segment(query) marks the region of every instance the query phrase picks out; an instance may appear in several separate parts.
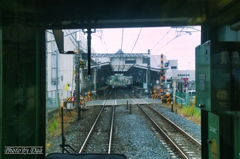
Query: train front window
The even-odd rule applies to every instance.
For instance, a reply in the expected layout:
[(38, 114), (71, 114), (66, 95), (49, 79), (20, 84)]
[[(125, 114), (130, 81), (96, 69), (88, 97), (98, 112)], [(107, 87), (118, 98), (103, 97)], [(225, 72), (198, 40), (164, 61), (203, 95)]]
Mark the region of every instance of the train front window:
[[(192, 127), (197, 126), (200, 135), (200, 110), (194, 106), (195, 90), (195, 47), (200, 44), (201, 26), (172, 27), (153, 28), (131, 28), (103, 29), (97, 28), (95, 33), (91, 33), (91, 59), (89, 60), (88, 46), (87, 37), (81, 29), (66, 29), (57, 32), (63, 35), (64, 42), (63, 46), (64, 52), (59, 51), (58, 43), (55, 34), (54, 30), (46, 30), (46, 66), (47, 78), (46, 95), (47, 99), (46, 104), (47, 108), (46, 151), (46, 155), (53, 153), (93, 153), (97, 154), (110, 153), (122, 154), (129, 158), (139, 158), (141, 153), (146, 158), (148, 158), (147, 154), (141, 152), (151, 151), (156, 152), (155, 156), (162, 157), (171, 157), (161, 142), (159, 134), (153, 133), (147, 118), (142, 111), (141, 107), (151, 107), (157, 111), (162, 113), (175, 122), (184, 120), (190, 116), (194, 116), (194, 120), (190, 121)], [(160, 148), (164, 153), (159, 153)], [(184, 117), (177, 115), (182, 113)], [(176, 121), (176, 118), (181, 118)]]

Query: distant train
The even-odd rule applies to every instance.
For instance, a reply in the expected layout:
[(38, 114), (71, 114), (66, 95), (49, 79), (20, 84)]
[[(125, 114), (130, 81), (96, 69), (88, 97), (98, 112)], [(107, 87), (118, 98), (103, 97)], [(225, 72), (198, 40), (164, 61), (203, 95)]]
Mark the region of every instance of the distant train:
[(125, 76), (121, 74), (116, 74), (111, 76), (107, 79), (107, 80), (106, 84), (111, 85), (113, 87), (124, 86), (128, 86), (133, 84), (133, 80), (132, 76)]

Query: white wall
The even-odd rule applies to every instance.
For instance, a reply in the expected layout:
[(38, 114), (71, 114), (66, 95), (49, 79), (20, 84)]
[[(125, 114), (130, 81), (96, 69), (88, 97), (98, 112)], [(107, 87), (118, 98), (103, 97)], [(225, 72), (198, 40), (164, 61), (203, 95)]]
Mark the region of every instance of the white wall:
[[(58, 84), (58, 89), (61, 89), (60, 96), (61, 99), (66, 99), (66, 97), (70, 97), (70, 91), (74, 92), (73, 91), (75, 88), (75, 80), (74, 69), (75, 71), (74, 56), (76, 55), (69, 55), (59, 54), (57, 48), (55, 40), (51, 30), (46, 31), (46, 47), (47, 45), (46, 52), (47, 56), (46, 57), (47, 83), (47, 91), (55, 91), (57, 87), (51, 82), (51, 71), (53, 54), (56, 50), (58, 54), (58, 79), (59, 77)], [(80, 46), (79, 48), (85, 52), (87, 51), (87, 41), (84, 36), (81, 30), (63, 30), (64, 34), (64, 50), (67, 51), (76, 51), (78, 48), (78, 44), (76, 40), (76, 33), (79, 32)], [(68, 91), (66, 89), (66, 85), (69, 84)], [(61, 75), (63, 78), (63, 80), (61, 80)]]

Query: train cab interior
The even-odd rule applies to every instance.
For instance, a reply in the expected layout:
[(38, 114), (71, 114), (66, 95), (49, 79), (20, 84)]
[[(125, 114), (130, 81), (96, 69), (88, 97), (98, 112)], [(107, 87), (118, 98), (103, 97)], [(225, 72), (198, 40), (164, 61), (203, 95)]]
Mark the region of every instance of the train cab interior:
[[(206, 159), (227, 158), (240, 158), (240, 76), (239, 74), (240, 64), (230, 60), (231, 64), (222, 66), (217, 60), (223, 58), (222, 50), (228, 51), (231, 56), (232, 51), (240, 53), (240, 2), (237, 0), (166, 0), (124, 0), (114, 1), (106, 0), (102, 1), (90, 0), (1, 0), (0, 3), (0, 158), (5, 159), (45, 159), (46, 139), (46, 49), (45, 43), (46, 37), (45, 31), (49, 29), (53, 30), (70, 29), (84, 29), (88, 35), (89, 33), (88, 44), (91, 39), (91, 31), (97, 28), (121, 28), (144, 27), (183, 26), (201, 26), (201, 45), (197, 46), (195, 54), (196, 60), (196, 99), (196, 104), (201, 110), (202, 158)], [(10, 146), (24, 146), (22, 145), (35, 146), (39, 146), (39, 151), (32, 155), (14, 154), (7, 154), (6, 149)], [(58, 50), (63, 53), (72, 53), (68, 50)], [(70, 156), (60, 156), (56, 155), (55, 158), (67, 158)], [(216, 145), (212, 146), (213, 141)], [(220, 60), (224, 63), (224, 59)]]

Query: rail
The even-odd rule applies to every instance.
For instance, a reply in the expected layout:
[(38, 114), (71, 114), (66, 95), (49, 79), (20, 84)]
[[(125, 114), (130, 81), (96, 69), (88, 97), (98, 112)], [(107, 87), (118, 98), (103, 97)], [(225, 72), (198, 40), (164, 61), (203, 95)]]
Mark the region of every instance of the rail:
[(197, 141), (197, 140), (187, 133), (173, 122), (166, 117), (162, 114), (148, 105), (148, 107), (159, 115), (162, 116), (160, 117), (165, 119), (163, 120), (165, 120), (174, 127), (178, 130), (188, 138), (192, 140), (197, 146), (201, 147), (201, 143)]
[(108, 154), (112, 153), (111, 152), (112, 143), (113, 129), (114, 125), (115, 111), (115, 105), (116, 105), (115, 103), (112, 107), (112, 113), (111, 124), (110, 128), (111, 126), (110, 131), (109, 141), (108, 148)]
[(150, 115), (149, 117), (149, 113), (148, 115), (139, 105), (139, 108), (149, 119), (154, 125), (156, 127), (157, 127), (160, 132), (165, 138), (166, 139), (167, 139), (169, 143), (173, 146), (175, 150), (177, 150), (180, 155), (184, 158), (186, 159), (188, 158), (185, 154), (175, 143), (167, 134), (151, 117)]
[[(149, 119), (154, 125), (155, 126), (157, 127), (159, 131), (165, 138), (174, 148), (181, 157), (187, 159), (189, 158), (188, 154), (182, 150), (174, 140), (169, 136), (166, 131), (162, 129), (150, 115), (142, 109), (139, 103), (138, 104), (136, 99), (132, 97), (134, 96), (129, 94), (133, 99), (138, 107)], [(201, 147), (201, 143), (199, 142), (183, 130), (167, 118), (162, 115), (162, 114), (150, 107), (148, 103), (145, 100), (141, 99), (145, 104), (146, 105), (158, 114), (162, 116), (161, 117), (174, 127), (176, 129), (187, 138), (196, 145), (198, 146), (196, 147)], [(179, 96), (178, 98), (180, 98)], [(183, 99), (182, 97), (181, 99)], [(146, 108), (145, 106), (144, 108)]]
[[(90, 130), (81, 147), (79, 151), (79, 153), (82, 153), (83, 151), (86, 147), (87, 143), (88, 143), (90, 138), (93, 133), (94, 129), (95, 129), (98, 122), (102, 113), (106, 106), (106, 104), (108, 100), (105, 100), (103, 104), (102, 108), (99, 113), (94, 122)], [(108, 150), (107, 154), (108, 153), (109, 154), (111, 153), (112, 143), (113, 129), (114, 123), (115, 111), (115, 107), (116, 103), (114, 100), (112, 103), (112, 110), (111, 121), (109, 135)], [(111, 90), (109, 97), (110, 95), (111, 97), (112, 92)]]
[(79, 153), (82, 153), (84, 148), (85, 148), (86, 145), (91, 135), (92, 134), (95, 127), (97, 123), (98, 122), (101, 115), (104, 109), (104, 106), (103, 106), (98, 115), (90, 130), (86, 138), (81, 147), (79, 151)]

